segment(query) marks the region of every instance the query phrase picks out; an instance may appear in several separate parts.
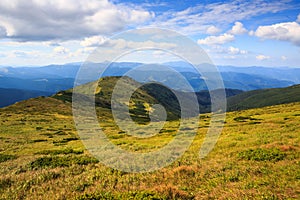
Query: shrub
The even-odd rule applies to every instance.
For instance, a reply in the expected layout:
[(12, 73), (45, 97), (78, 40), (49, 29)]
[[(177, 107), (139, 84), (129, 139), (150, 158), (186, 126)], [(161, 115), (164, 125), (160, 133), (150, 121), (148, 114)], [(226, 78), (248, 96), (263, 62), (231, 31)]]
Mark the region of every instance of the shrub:
[(246, 116), (237, 116), (239, 117), (235, 117), (234, 120), (238, 122), (244, 122), (256, 120), (261, 120), (259, 119), (253, 118), (249, 116), (250, 117)]
[(102, 193), (86, 194), (82, 195), (76, 198), (76, 200), (103, 200), (101, 199), (111, 200), (115, 199), (111, 193), (109, 192), (100, 192)]
[(83, 150), (76, 150), (69, 148), (64, 148), (66, 149), (51, 150), (47, 150), (41, 151), (35, 154), (53, 155), (65, 154), (83, 154)]
[(41, 142), (46, 142), (48, 140), (44, 139), (36, 139), (31, 141), (34, 143)]
[(3, 162), (10, 160), (16, 159), (18, 157), (14, 155), (2, 154), (0, 154), (0, 163)]
[(86, 165), (94, 163), (98, 163), (98, 161), (96, 158), (85, 156), (45, 156), (47, 157), (42, 157), (37, 159), (29, 164), (29, 168), (31, 169), (48, 168), (64, 167), (68, 167), (75, 164), (82, 165)]
[(9, 178), (2, 178), (4, 179), (0, 179), (0, 189), (4, 189), (10, 187), (13, 183), (13, 181)]
[(265, 149), (260, 148), (256, 149), (249, 149), (249, 150), (238, 153), (238, 157), (242, 159), (258, 161), (279, 161), (284, 159), (286, 155), (286, 154), (275, 148), (271, 149)]
[(153, 192), (147, 191), (133, 191), (131, 192), (127, 192), (123, 193), (115, 194), (108, 192), (98, 192), (90, 194), (85, 194), (80, 196), (75, 199), (78, 200), (100, 200), (104, 199), (108, 200), (119, 199), (123, 199), (142, 200), (162, 200), (167, 199), (167, 198), (163, 196), (159, 196), (159, 195)]

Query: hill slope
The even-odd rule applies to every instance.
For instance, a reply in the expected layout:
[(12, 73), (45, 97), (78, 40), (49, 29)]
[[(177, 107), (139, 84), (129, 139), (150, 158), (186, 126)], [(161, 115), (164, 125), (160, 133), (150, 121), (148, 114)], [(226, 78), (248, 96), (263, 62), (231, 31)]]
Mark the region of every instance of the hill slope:
[[(299, 137), (300, 115), (300, 103), (295, 103), (228, 113), (224, 129), (213, 151), (204, 159), (199, 159), (199, 149), (210, 124), (210, 114), (201, 115), (199, 127), (197, 134), (192, 144), (182, 157), (169, 166), (157, 171), (149, 173), (128, 173), (109, 168), (93, 158), (85, 148), (79, 139), (72, 117), (71, 104), (57, 99), (41, 97), (20, 102), (8, 107), (0, 109), (0, 199), (49, 199), (49, 197), (57, 199), (299, 199), (300, 187), (299, 183), (300, 173), (299, 165), (300, 159)], [(136, 138), (123, 133), (112, 122), (99, 120), (106, 135), (112, 143), (130, 152), (139, 153), (154, 151), (158, 150), (171, 141), (178, 131), (177, 121), (168, 122), (160, 133), (150, 138)], [(102, 108), (101, 114), (105, 114), (105, 108)]]
[(295, 85), (285, 88), (266, 89), (260, 90), (256, 90), (242, 93), (235, 96), (230, 97), (227, 101), (228, 105), (227, 107), (229, 111), (236, 110), (242, 110), (252, 108), (257, 108), (274, 105), (290, 103), (295, 102), (299, 102), (300, 100), (300, 85)]
[[(177, 97), (180, 97), (184, 101), (187, 106), (184, 108), (189, 117), (197, 116), (199, 114), (193, 106), (198, 100), (200, 112), (205, 113), (210, 112), (211, 106), (210, 97), (210, 93), (206, 91), (197, 92), (195, 96), (194, 93), (174, 91), (162, 85), (155, 83), (150, 83), (142, 85), (141, 83), (137, 82), (129, 77), (123, 77), (122, 88), (138, 88), (133, 94), (129, 103), (129, 111), (131, 113), (131, 117), (141, 122), (147, 122), (150, 120), (149, 115), (150, 109), (149, 108), (155, 104), (161, 104), (166, 110), (168, 116), (168, 120), (178, 119), (181, 115), (181, 109)], [(111, 107), (111, 99), (114, 87), (121, 77), (104, 77), (99, 80), (99, 82), (92, 82), (78, 86), (77, 85), (76, 91), (83, 95), (95, 95), (95, 105), (99, 107), (110, 109)], [(54, 98), (70, 102), (72, 101), (72, 90), (65, 90), (67, 91), (62, 91), (53, 96)], [(239, 90), (227, 89), (225, 90), (227, 97), (233, 96), (242, 92)], [(217, 95), (222, 91), (216, 90), (211, 92)], [(195, 103), (192, 101), (193, 97), (197, 98)], [(127, 105), (128, 102), (123, 101), (122, 104)], [(89, 98), (93, 101), (94, 96)], [(91, 91), (91, 89), (95, 89), (95, 91)]]
[[(158, 103), (162, 105), (166, 108), (168, 115), (168, 119), (178, 119), (180, 116), (180, 106), (176, 96), (178, 96), (189, 105), (193, 105), (192, 98), (193, 93), (175, 91), (159, 84), (153, 83), (143, 85), (128, 77), (127, 76), (123, 87), (139, 88), (134, 93), (129, 104), (129, 108), (132, 118), (146, 122), (150, 121), (148, 107)], [(295, 102), (300, 102), (300, 85), (296, 85), (285, 88), (278, 88), (266, 89), (243, 92), (239, 90), (229, 89), (225, 89), (227, 100), (227, 111), (243, 110), (251, 108), (258, 108), (262, 107)], [(88, 92), (91, 88), (95, 88), (94, 84), (98, 82), (93, 82), (78, 86), (78, 90), (83, 94), (95, 94), (95, 102), (97, 106), (104, 108), (110, 109), (111, 103), (111, 96), (115, 85), (120, 77), (106, 77), (101, 78), (97, 86), (97, 92)], [(199, 106), (200, 113), (206, 113), (211, 112), (211, 101), (210, 93), (207, 91), (195, 92)], [(52, 97), (72, 102), (72, 90), (68, 90), (66, 91), (62, 91), (54, 96)], [(192, 106), (188, 111), (191, 117), (197, 115), (197, 114)], [(221, 90), (215, 90), (210, 92), (217, 95)], [(126, 101), (121, 103), (126, 104)]]

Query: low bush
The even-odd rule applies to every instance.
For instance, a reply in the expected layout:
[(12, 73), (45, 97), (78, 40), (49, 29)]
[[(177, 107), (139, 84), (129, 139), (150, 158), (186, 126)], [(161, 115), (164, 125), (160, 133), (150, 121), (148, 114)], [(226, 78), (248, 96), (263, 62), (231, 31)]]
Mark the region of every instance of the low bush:
[(66, 149), (51, 150), (47, 150), (41, 151), (35, 154), (53, 155), (57, 155), (62, 154), (68, 155), (66, 154), (83, 154), (83, 150), (76, 150), (69, 148), (64, 148)]
[(14, 155), (2, 154), (0, 154), (0, 163), (3, 162), (10, 160), (16, 159), (18, 157)]
[(261, 161), (278, 161), (283, 160), (286, 156), (286, 154), (278, 149), (275, 148), (271, 149), (267, 149), (259, 148), (257, 149), (251, 149), (238, 153), (238, 157), (242, 159), (248, 160)]
[(90, 194), (85, 194), (77, 197), (76, 200), (100, 200), (104, 199), (108, 200), (119, 199), (123, 199), (142, 200), (162, 200), (169, 199), (163, 196), (160, 196), (157, 194), (153, 192), (147, 191), (132, 191), (134, 192), (130, 192), (120, 193), (114, 194), (110, 192), (98, 192)]
[(68, 167), (75, 164), (82, 165), (86, 165), (94, 163), (98, 163), (98, 161), (96, 158), (85, 156), (46, 156), (37, 159), (29, 164), (29, 168), (32, 169), (49, 168), (64, 167)]

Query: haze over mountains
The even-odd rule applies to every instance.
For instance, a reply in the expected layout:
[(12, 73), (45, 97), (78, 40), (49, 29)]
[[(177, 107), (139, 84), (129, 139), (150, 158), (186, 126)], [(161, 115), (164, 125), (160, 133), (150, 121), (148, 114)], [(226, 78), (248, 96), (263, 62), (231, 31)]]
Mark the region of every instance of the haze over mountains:
[[(71, 63), (62, 65), (51, 65), (39, 67), (0, 67), (0, 91), (1, 98), (6, 100), (1, 100), (0, 107), (6, 106), (15, 102), (33, 97), (50, 95), (62, 90), (66, 90), (72, 88), (78, 71), (80, 70), (81, 63)], [(219, 66), (218, 69), (224, 82), (225, 88), (230, 89), (234, 89), (246, 91), (253, 90), (271, 88), (280, 88), (289, 86), (300, 83), (300, 68), (290, 68), (286, 67), (278, 68), (254, 67), (245, 67)], [(167, 62), (159, 66), (167, 66), (182, 74), (182, 75), (189, 83), (195, 91), (199, 91), (208, 90), (205, 82), (205, 78), (198, 74), (190, 64), (183, 62)], [(101, 76), (121, 76), (143, 64), (130, 62), (122, 62), (120, 63), (112, 63)], [(162, 82), (167, 86), (178, 91), (186, 91), (186, 89), (182, 88), (182, 84), (171, 74), (168, 75), (164, 74), (160, 77), (161, 71), (159, 70), (150, 72), (160, 80), (153, 80)], [(104, 69), (108, 63), (88, 63), (91, 68), (90, 73), (86, 74), (86, 79), (81, 81), (85, 83), (100, 79), (99, 71)], [(149, 74), (144, 77), (141, 69), (137, 82), (149, 82)], [(13, 94), (6, 89), (15, 89)]]

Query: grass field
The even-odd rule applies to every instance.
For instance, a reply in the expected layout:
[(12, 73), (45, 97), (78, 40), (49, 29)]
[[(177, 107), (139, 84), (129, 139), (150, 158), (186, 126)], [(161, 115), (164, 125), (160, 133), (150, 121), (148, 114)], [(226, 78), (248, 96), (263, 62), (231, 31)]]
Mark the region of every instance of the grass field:
[[(295, 103), (227, 113), (226, 122), (222, 133), (213, 151), (205, 159), (199, 159), (199, 151), (209, 125), (210, 119), (209, 113), (200, 116), (200, 127), (192, 144), (188, 150), (181, 158), (165, 168), (157, 171), (145, 173), (127, 173), (109, 168), (101, 164), (86, 151), (77, 134), (73, 121), (70, 103), (50, 98), (38, 98), (25, 101), (0, 110), (0, 199), (271, 199), (300, 199), (300, 103)], [(168, 122), (161, 133), (149, 139), (137, 139), (122, 133), (109, 118), (109, 112), (105, 109), (98, 110), (100, 123), (108, 137), (116, 144), (129, 151), (138, 152), (145, 152), (158, 149), (170, 141), (176, 132), (178, 125), (177, 121)]]

